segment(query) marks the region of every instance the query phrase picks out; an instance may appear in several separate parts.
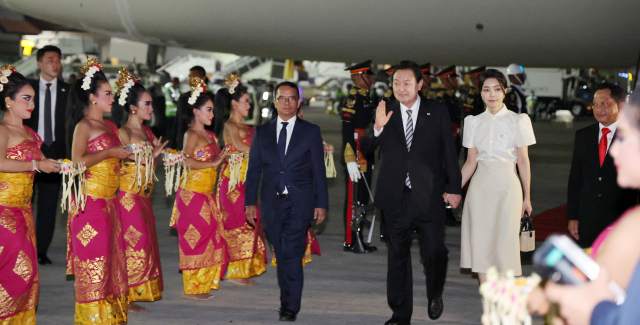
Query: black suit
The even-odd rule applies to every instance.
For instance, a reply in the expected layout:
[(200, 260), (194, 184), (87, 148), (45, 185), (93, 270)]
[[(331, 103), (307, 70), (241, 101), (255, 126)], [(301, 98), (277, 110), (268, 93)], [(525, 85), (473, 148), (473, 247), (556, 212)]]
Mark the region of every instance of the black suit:
[[(37, 206), (36, 228), (37, 250), (39, 255), (46, 254), (52, 239), (55, 226), (55, 220), (56, 210), (58, 206), (58, 198), (61, 181), (61, 175), (56, 173), (47, 174), (43, 173), (37, 173), (35, 179), (35, 184), (38, 193)], [(66, 158), (65, 127), (67, 101), (70, 88), (68, 84), (58, 78), (55, 103), (51, 102), (54, 111), (55, 121), (53, 121), (55, 141), (49, 146), (43, 143), (41, 150), (46, 158), (57, 159), (61, 159)], [(40, 112), (40, 102), (45, 100), (40, 98), (40, 80), (31, 80), (30, 82), (35, 92), (35, 97), (34, 99), (35, 107), (30, 119), (24, 120), (24, 124), (38, 132), (39, 116), (45, 112)]]
[[(277, 118), (266, 124), (258, 126), (251, 145), (245, 191), (245, 206), (257, 205), (258, 187), (262, 176), (260, 213), (278, 260), (277, 276), (280, 289), (281, 308), (298, 313), (300, 309), (303, 280), (302, 260), (304, 253), (307, 227), (313, 218), (315, 208), (328, 209), (328, 195), (323, 144), (319, 127), (315, 125), (298, 118), (295, 122), (284, 160), (281, 162), (277, 147)], [(281, 179), (287, 187), (289, 198), (277, 198), (277, 187)]]
[(568, 220), (579, 220), (578, 232), (579, 236), (578, 244), (583, 248), (590, 247), (599, 234), (607, 227), (620, 217), (623, 212), (638, 203), (638, 191), (621, 189), (617, 183), (617, 174), (613, 159), (608, 152), (601, 168), (599, 160), (599, 124), (595, 123), (576, 132), (572, 162), (568, 186), (568, 198), (567, 202)]
[[(392, 116), (378, 137), (374, 136), (373, 125), (368, 128), (361, 141), (362, 147), (366, 150), (372, 150), (379, 144), (382, 156), (375, 197), (375, 206), (383, 210), (387, 219), (386, 224), (389, 240), (387, 287), (388, 302), (394, 313), (393, 317), (410, 322), (413, 305), (412, 280), (410, 253), (411, 237), (414, 229), (418, 230), (420, 237), (420, 251), (427, 277), (427, 294), (429, 299), (438, 298), (442, 293), (446, 276), (447, 258), (448, 251), (444, 243), (445, 211), (444, 193), (461, 194), (461, 174), (451, 129), (451, 120), (446, 106), (434, 100), (422, 98), (419, 108), (410, 152), (407, 148), (400, 104), (397, 100), (387, 104), (387, 112), (392, 111)], [(404, 185), (408, 171), (411, 183), (411, 190)]]

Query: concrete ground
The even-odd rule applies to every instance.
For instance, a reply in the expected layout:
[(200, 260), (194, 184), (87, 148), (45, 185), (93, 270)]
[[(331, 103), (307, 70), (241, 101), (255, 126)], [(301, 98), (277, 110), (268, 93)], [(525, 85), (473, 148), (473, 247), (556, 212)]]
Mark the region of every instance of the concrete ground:
[[(343, 252), (342, 206), (344, 193), (343, 172), (336, 153), (337, 178), (329, 180), (330, 209), (326, 221), (316, 229), (323, 256), (313, 256), (313, 262), (306, 265), (302, 307), (297, 321), (301, 324), (382, 324), (392, 315), (386, 301), (386, 279), (387, 249), (376, 235), (372, 243), (380, 249), (375, 253), (364, 255)], [(162, 186), (157, 186), (153, 198), (164, 277), (165, 288), (162, 301), (140, 304), (149, 309), (147, 314), (129, 314), (129, 324), (278, 324), (279, 293), (275, 268), (268, 266), (266, 273), (256, 278), (258, 285), (253, 287), (239, 287), (223, 280), (219, 290), (211, 293), (215, 297), (205, 302), (181, 299), (182, 277), (178, 272), (178, 254), (177, 237), (170, 236), (169, 223), (173, 198), (166, 198)], [(536, 121), (533, 125), (538, 143), (529, 149), (532, 166), (532, 201), (535, 214), (566, 202), (566, 190), (575, 131), (593, 122), (593, 117), (577, 119), (573, 124)], [(470, 273), (459, 268), (460, 248), (460, 227), (446, 229), (446, 245), (450, 249), (447, 281), (444, 293), (444, 313), (437, 323), (428, 319), (425, 280), (419, 260), (417, 241), (413, 244), (412, 251), (414, 282), (414, 305), (413, 324), (479, 324), (482, 311), (477, 281)], [(66, 216), (59, 213), (55, 233), (49, 255), (54, 264), (40, 267), (41, 291), (37, 314), (38, 324), (72, 324), (74, 312), (73, 281), (65, 280)], [(341, 145), (340, 132), (341, 124), (338, 116), (324, 114), (323, 108), (310, 108), (305, 111), (305, 119), (320, 125), (324, 140), (339, 149)], [(525, 257), (523, 269), (525, 274), (530, 274), (532, 267)], [(164, 176), (160, 167), (158, 176), (164, 183)], [(541, 318), (536, 318), (534, 324), (542, 324)], [(380, 235), (377, 226), (374, 233)]]

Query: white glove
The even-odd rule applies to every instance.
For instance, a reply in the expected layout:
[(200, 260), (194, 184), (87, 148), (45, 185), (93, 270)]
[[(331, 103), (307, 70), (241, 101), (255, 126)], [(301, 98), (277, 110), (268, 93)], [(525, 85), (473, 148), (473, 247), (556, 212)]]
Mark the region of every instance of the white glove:
[(358, 165), (356, 162), (351, 162), (347, 163), (347, 168), (349, 175), (350, 178), (352, 182), (358, 182), (358, 178), (359, 180), (361, 177)]

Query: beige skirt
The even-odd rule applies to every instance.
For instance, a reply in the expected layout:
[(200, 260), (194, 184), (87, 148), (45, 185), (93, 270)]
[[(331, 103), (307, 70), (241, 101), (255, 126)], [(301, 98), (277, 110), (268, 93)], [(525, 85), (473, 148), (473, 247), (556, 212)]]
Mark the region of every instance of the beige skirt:
[(480, 160), (477, 168), (470, 181), (468, 192), (464, 203), (461, 228), (461, 268), (471, 268), (473, 272), (486, 273), (489, 267), (495, 266), (501, 274), (512, 269), (517, 277), (522, 274), (520, 257), (519, 232), (523, 199), (522, 187), (516, 172), (514, 163), (488, 161)]

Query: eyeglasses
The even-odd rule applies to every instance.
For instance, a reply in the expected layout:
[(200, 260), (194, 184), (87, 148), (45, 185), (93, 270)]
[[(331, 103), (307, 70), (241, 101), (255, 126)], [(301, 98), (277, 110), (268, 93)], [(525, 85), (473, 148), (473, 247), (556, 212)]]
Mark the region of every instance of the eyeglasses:
[(281, 96), (277, 98), (278, 102), (282, 104), (282, 103), (289, 102), (297, 102), (299, 98), (295, 96), (288, 97), (284, 96)]
[(613, 104), (609, 102), (603, 102), (601, 103), (592, 103), (592, 107), (595, 108), (599, 107), (608, 108), (612, 106)]

